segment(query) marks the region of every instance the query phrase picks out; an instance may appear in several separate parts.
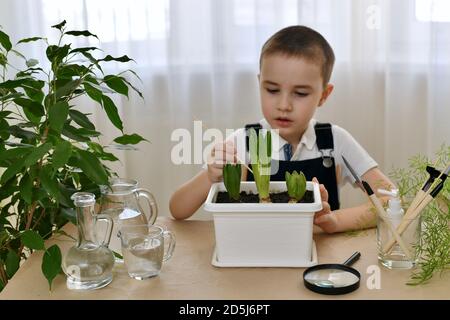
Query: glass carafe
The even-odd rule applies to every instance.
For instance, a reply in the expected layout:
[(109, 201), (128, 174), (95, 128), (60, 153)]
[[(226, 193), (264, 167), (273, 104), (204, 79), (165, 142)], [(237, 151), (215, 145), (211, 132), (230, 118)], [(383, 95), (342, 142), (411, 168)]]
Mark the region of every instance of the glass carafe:
[[(63, 270), (67, 277), (66, 285), (70, 289), (85, 290), (101, 288), (109, 284), (113, 279), (112, 271), (114, 264), (114, 256), (111, 250), (107, 247), (110, 239), (113, 225), (112, 219), (108, 215), (95, 214), (94, 210), (95, 204), (95, 195), (87, 192), (78, 192), (73, 194), (71, 198), (74, 202), (76, 207), (76, 215), (78, 231), (78, 240), (77, 245), (69, 249), (63, 260)], [(97, 231), (97, 223), (100, 221), (106, 221), (106, 231), (103, 235), (103, 239), (99, 241)]]
[[(121, 247), (121, 242), (118, 236), (121, 224), (154, 224), (158, 214), (158, 208), (154, 196), (148, 190), (138, 187), (137, 181), (131, 179), (115, 178), (110, 181), (110, 186), (101, 186), (101, 202), (100, 212), (109, 216), (113, 219), (114, 223), (111, 240), (109, 246), (110, 249), (122, 256)], [(148, 211), (141, 206), (140, 199), (144, 199), (148, 206)], [(116, 256), (115, 262), (119, 263), (123, 263), (123, 259)]]

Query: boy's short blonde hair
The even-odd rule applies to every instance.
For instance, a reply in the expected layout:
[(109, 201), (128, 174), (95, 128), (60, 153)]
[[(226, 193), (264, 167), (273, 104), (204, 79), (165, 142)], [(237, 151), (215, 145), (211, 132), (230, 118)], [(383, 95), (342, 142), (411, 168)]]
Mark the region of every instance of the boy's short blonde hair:
[(290, 26), (279, 31), (269, 38), (262, 47), (260, 58), (260, 67), (261, 69), (263, 57), (277, 53), (286, 55), (290, 57), (299, 57), (307, 59), (320, 64), (322, 69), (322, 75), (324, 86), (326, 86), (330, 79), (335, 59), (333, 50), (327, 41), (321, 34), (314, 30), (305, 26)]

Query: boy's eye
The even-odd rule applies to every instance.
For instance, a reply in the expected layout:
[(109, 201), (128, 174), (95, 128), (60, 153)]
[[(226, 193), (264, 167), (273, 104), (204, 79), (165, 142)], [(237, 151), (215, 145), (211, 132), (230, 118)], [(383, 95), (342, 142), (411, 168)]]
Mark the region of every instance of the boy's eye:
[(277, 89), (266, 88), (266, 91), (270, 93), (276, 93), (280, 91)]
[(296, 92), (294, 93), (298, 96), (304, 97), (308, 96), (308, 93), (302, 92)]

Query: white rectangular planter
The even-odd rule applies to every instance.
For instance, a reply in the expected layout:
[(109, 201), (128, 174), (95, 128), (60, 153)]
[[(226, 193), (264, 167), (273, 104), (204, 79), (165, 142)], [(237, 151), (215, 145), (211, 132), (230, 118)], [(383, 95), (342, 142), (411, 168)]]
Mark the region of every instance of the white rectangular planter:
[[(287, 203), (215, 203), (219, 191), (226, 191), (223, 183), (215, 183), (211, 188), (204, 206), (206, 211), (212, 212), (214, 221), (216, 246), (212, 264), (216, 266), (233, 267), (248, 267), (252, 266), (267, 267), (305, 267), (317, 264), (317, 255), (312, 237), (314, 213), (322, 209), (319, 187), (317, 183), (307, 182), (307, 189), (314, 192), (314, 203)], [(270, 182), (270, 192), (281, 192), (286, 191), (286, 182)], [(241, 191), (257, 193), (255, 182), (241, 182)]]

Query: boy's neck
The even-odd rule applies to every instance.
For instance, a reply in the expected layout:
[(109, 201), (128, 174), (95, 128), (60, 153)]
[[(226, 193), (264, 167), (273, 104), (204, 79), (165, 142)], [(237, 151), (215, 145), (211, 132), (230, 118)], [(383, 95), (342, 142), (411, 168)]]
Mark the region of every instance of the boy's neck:
[(292, 150), (296, 150), (296, 149), (302, 138), (307, 128), (304, 128), (300, 135), (296, 137), (286, 137), (280, 134), (280, 137), (284, 139), (286, 141), (291, 145), (292, 145)]

